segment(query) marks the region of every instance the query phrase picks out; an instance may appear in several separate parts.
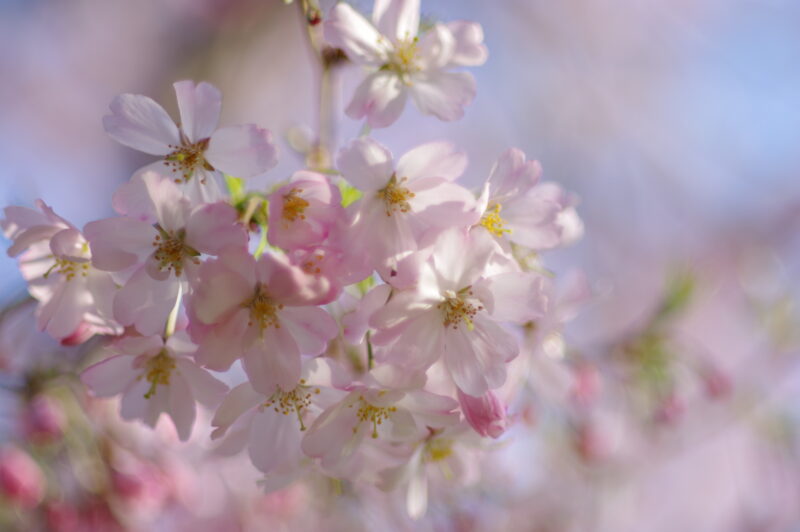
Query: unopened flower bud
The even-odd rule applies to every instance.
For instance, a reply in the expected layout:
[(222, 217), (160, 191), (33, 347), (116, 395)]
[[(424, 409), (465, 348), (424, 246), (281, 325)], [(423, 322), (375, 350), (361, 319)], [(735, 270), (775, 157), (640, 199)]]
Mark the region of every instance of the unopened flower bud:
[(35, 507), (41, 500), (44, 492), (44, 479), (41, 470), (34, 460), (23, 451), (15, 447), (7, 447), (0, 452), (0, 492), (6, 498), (20, 507), (29, 508)]
[(506, 405), (490, 390), (480, 397), (475, 397), (465, 394), (459, 388), (458, 397), (462, 411), (467, 421), (474, 430), (482, 436), (488, 436), (496, 439), (504, 433), (508, 426), (508, 421), (506, 413)]

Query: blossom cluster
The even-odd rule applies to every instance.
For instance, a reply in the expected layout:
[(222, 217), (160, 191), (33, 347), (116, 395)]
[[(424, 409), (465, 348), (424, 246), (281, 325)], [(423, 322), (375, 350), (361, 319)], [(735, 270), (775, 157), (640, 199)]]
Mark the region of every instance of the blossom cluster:
[[(104, 336), (101, 361), (85, 369), (80, 378), (96, 397), (120, 397), (120, 416), (155, 426), (163, 413), (171, 419), (181, 440), (189, 439), (198, 418), (198, 405), (213, 411), (211, 422), (217, 453), (246, 453), (272, 490), (312, 473), (406, 491), (408, 513), (415, 517), (425, 513), (428, 477), (440, 470), (463, 474), (472, 455), (503, 434), (513, 419), (506, 406), (524, 379), (531, 360), (571, 315), (538, 253), (572, 243), (583, 233), (573, 196), (555, 183), (542, 181), (540, 164), (513, 147), (501, 154), (478, 191), (458, 183), (468, 168), (467, 154), (447, 140), (422, 144), (399, 156), (366, 134), (343, 145), (330, 167), (299, 168), (289, 179), (273, 178), (269, 191), (246, 190), (245, 182), (269, 173), (279, 156), (271, 131), (253, 124), (218, 127), (222, 98), (213, 84), (181, 81), (174, 85), (181, 120), (176, 124), (161, 105), (143, 95), (124, 94), (113, 100), (103, 123), (112, 139), (156, 158), (116, 191), (112, 203), (116, 216), (76, 227), (39, 200), (34, 208), (8, 207), (1, 225), (37, 305), (38, 327), (66, 345), (81, 344), (98, 335)], [(476, 92), (473, 76), (453, 68), (481, 65), (487, 56), (480, 25), (466, 21), (421, 25), (419, 3), (412, 0), (376, 0), (371, 21), (345, 3), (338, 3), (321, 23), (325, 42), (368, 71), (344, 112), (374, 128), (388, 127), (399, 117), (409, 96), (420, 111), (446, 121), (459, 119)]]

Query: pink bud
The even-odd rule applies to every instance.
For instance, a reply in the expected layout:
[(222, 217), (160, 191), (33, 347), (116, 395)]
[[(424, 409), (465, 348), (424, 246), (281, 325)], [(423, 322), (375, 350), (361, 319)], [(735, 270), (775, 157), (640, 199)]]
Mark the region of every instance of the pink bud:
[(714, 368), (708, 371), (703, 374), (703, 380), (705, 387), (705, 391), (708, 397), (712, 399), (720, 399), (729, 395), (732, 391), (733, 385), (728, 375), (720, 370)]
[(665, 398), (657, 409), (655, 415), (655, 420), (660, 423), (667, 424), (671, 424), (678, 421), (685, 411), (686, 406), (683, 400), (675, 394), (670, 394)]
[(82, 344), (95, 335), (96, 329), (88, 323), (84, 321), (82, 321), (72, 334), (66, 337), (61, 339), (60, 343), (64, 346), (73, 346)]
[(7, 447), (0, 452), (0, 491), (7, 499), (24, 508), (31, 508), (37, 505), (42, 498), (44, 490), (44, 478), (39, 466), (23, 451), (15, 447)]
[(506, 414), (506, 405), (490, 390), (480, 397), (475, 397), (465, 394), (458, 388), (458, 397), (462, 411), (467, 421), (474, 430), (482, 436), (488, 436), (496, 439), (504, 433), (508, 426), (508, 420)]
[(602, 383), (600, 375), (596, 367), (588, 363), (580, 363), (573, 371), (574, 384), (571, 393), (572, 400), (582, 406), (588, 406), (596, 400), (600, 394)]
[(36, 395), (27, 406), (23, 414), (22, 425), (23, 433), (27, 439), (36, 443), (45, 443), (57, 439), (63, 434), (63, 430), (66, 423), (64, 412), (58, 402), (47, 396), (43, 395)]
[(601, 461), (609, 457), (610, 452), (609, 443), (606, 439), (592, 422), (587, 421), (578, 425), (574, 434), (574, 445), (580, 457), (587, 463), (593, 463)]

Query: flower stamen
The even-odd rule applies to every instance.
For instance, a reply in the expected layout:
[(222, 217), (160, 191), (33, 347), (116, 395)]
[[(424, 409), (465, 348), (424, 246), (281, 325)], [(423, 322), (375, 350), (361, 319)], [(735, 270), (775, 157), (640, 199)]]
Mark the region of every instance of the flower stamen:
[(245, 302), (242, 306), (250, 310), (250, 319), (247, 325), (251, 326), (257, 324), (262, 334), (267, 328), (271, 327), (280, 328), (280, 324), (277, 312), (283, 308), (283, 304), (276, 304), (268, 295), (260, 283), (256, 287), (254, 295), (251, 299)]
[(139, 380), (144, 378), (150, 383), (150, 387), (143, 397), (149, 399), (156, 394), (158, 385), (169, 386), (170, 382), (171, 372), (175, 369), (176, 365), (174, 359), (168, 355), (167, 350), (162, 350), (159, 354), (151, 358), (146, 362), (145, 367), (146, 372), (138, 377)]
[[(215, 169), (205, 160), (204, 153), (208, 147), (210, 139), (206, 138), (192, 144), (185, 140), (182, 146), (172, 145), (168, 147), (173, 150), (164, 159), (165, 165), (171, 169), (172, 173), (180, 174), (181, 177), (175, 179), (175, 183), (188, 182), (197, 170), (201, 168), (211, 171)], [(201, 183), (205, 184), (205, 179), (201, 179)]]
[(487, 209), (480, 220), (480, 224), (490, 232), (498, 237), (502, 237), (504, 233), (511, 233), (511, 229), (504, 229), (505, 221), (500, 217), (501, 205), (496, 203), (491, 209)]
[(360, 406), (357, 413), (359, 424), (353, 427), (353, 433), (356, 433), (361, 422), (370, 422), (373, 428), (371, 438), (378, 438), (378, 427), (383, 421), (388, 419), (392, 412), (396, 412), (397, 408), (393, 406), (389, 407), (377, 407), (367, 402), (363, 396), (359, 396), (359, 402)]
[(299, 197), (299, 193), (303, 192), (303, 189), (297, 188), (293, 188), (289, 193), (283, 196), (284, 203), (283, 208), (282, 218), (289, 222), (293, 222), (299, 219), (304, 220), (306, 217), (304, 213), (306, 208), (310, 205), (306, 199)]
[(399, 180), (394, 173), (385, 187), (377, 192), (378, 197), (384, 201), (386, 210), (386, 215), (390, 217), (393, 212), (407, 213), (411, 211), (411, 206), (408, 201), (416, 196), (406, 187), (400, 186), (408, 179), (404, 177)]

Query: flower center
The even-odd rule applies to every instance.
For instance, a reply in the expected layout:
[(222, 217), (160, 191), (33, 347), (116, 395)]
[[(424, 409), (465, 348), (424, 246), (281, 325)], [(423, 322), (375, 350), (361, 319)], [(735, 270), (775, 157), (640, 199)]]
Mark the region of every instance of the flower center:
[(249, 326), (257, 324), (262, 333), (269, 327), (281, 328), (278, 315), (278, 311), (282, 309), (284, 305), (275, 303), (264, 290), (260, 282), (256, 287), (254, 296), (242, 306), (250, 309), (250, 319), (248, 323)]
[[(210, 139), (206, 138), (192, 144), (185, 142), (182, 146), (168, 145), (173, 151), (165, 156), (165, 164), (171, 169), (172, 173), (180, 174), (181, 178), (176, 178), (175, 182), (188, 182), (197, 170), (201, 168), (211, 171), (215, 169), (204, 159), (204, 152), (208, 147)], [(205, 178), (200, 181), (205, 184)]]
[(303, 220), (306, 218), (304, 214), (305, 210), (309, 205), (309, 202), (298, 195), (299, 193), (303, 192), (303, 189), (297, 188), (293, 188), (289, 193), (283, 196), (284, 201), (282, 217), (285, 221), (293, 222), (299, 219)]
[(471, 331), (474, 327), (472, 320), (479, 310), (483, 310), (482, 305), (469, 303), (466, 298), (474, 297), (470, 287), (466, 287), (458, 292), (458, 295), (449, 289), (445, 294), (445, 300), (436, 306), (442, 311), (443, 325), (455, 329), (463, 322), (467, 325), (467, 329)]
[(396, 73), (404, 83), (410, 84), (408, 77), (411, 74), (420, 71), (421, 69), (417, 61), (418, 55), (417, 45), (419, 40), (417, 36), (412, 39), (404, 39), (395, 46), (387, 62), (380, 68)]
[(261, 407), (264, 408), (271, 408), (277, 413), (287, 415), (291, 412), (295, 412), (299, 422), (301, 431), (305, 431), (306, 427), (303, 421), (303, 413), (311, 404), (313, 396), (321, 393), (319, 388), (312, 389), (305, 384), (305, 380), (301, 379), (299, 385), (289, 392), (283, 392), (279, 387)]
[(175, 361), (168, 355), (166, 350), (162, 350), (158, 355), (149, 359), (145, 365), (145, 373), (139, 377), (140, 380), (143, 376), (150, 383), (150, 387), (143, 397), (149, 400), (156, 392), (158, 385), (169, 386), (171, 373), (176, 367)]
[(371, 423), (373, 428), (371, 435), (373, 439), (378, 437), (378, 427), (383, 421), (388, 419), (391, 413), (396, 412), (397, 408), (393, 406), (389, 407), (377, 407), (367, 402), (362, 395), (359, 398), (359, 408), (357, 414), (359, 424), (353, 428), (353, 433), (356, 433), (361, 422), (367, 422)]
[(491, 209), (487, 209), (480, 220), (480, 224), (497, 237), (502, 237), (504, 233), (511, 233), (511, 230), (503, 228), (505, 221), (500, 217), (501, 205), (496, 203)]
[(87, 277), (90, 265), (88, 262), (79, 262), (63, 258), (55, 258), (55, 263), (44, 274), (43, 276), (46, 280), (50, 274), (54, 272), (63, 275), (66, 281), (70, 281), (79, 274), (83, 277)]
[(160, 270), (174, 271), (177, 278), (182, 274), (184, 267), (184, 260), (191, 257), (191, 260), (196, 264), (201, 263), (197, 257), (201, 254), (185, 243), (186, 232), (184, 228), (176, 232), (168, 232), (156, 225), (158, 233), (154, 238), (152, 245), (156, 248), (153, 257), (158, 264)]
[(403, 182), (408, 181), (405, 177), (398, 180), (394, 173), (385, 187), (377, 192), (378, 197), (382, 199), (385, 203), (386, 215), (389, 216), (394, 212), (406, 213), (411, 211), (411, 206), (408, 201), (416, 196), (407, 188), (402, 186)]
[(452, 445), (452, 440), (445, 438), (434, 438), (426, 443), (425, 452), (425, 457), (428, 462), (438, 462), (444, 460), (453, 454)]

